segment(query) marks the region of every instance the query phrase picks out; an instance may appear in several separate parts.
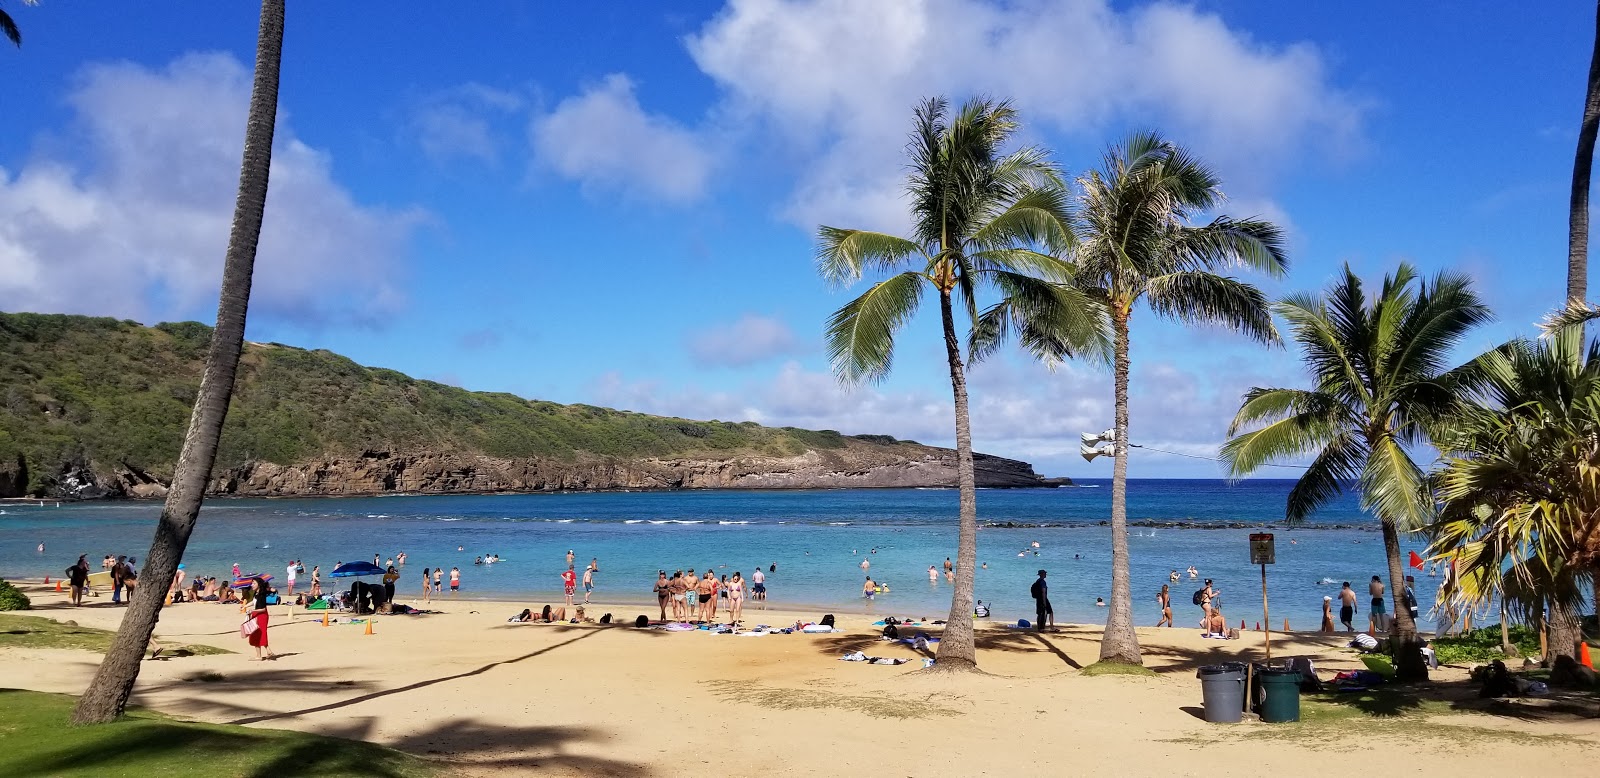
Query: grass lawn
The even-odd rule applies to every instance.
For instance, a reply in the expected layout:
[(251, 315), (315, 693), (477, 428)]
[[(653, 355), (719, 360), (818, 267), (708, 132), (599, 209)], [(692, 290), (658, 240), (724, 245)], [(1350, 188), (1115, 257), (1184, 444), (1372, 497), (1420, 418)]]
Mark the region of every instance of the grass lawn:
[(439, 767), (425, 760), (372, 744), (289, 731), (182, 722), (149, 712), (130, 709), (125, 719), (106, 725), (75, 727), (68, 723), (75, 700), (72, 696), (0, 689), (0, 776), (197, 776), (281, 778), (285, 776), (349, 776), (406, 778), (438, 775)]
[[(0, 648), (56, 648), (79, 649), (103, 653), (108, 649), (115, 633), (107, 630), (69, 625), (43, 617), (8, 614), (0, 614)], [(226, 654), (232, 652), (206, 645), (188, 645), (180, 647), (196, 655)]]

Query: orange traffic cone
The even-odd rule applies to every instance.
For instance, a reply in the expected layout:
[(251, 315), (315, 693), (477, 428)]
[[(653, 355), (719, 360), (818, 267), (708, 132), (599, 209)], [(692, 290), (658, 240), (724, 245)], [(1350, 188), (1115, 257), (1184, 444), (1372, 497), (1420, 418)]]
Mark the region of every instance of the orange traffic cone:
[(1247, 625), (1245, 620), (1241, 618), (1241, 624), (1239, 629), (1242, 631), (1247, 629)]
[(55, 592), (61, 592), (62, 590), (61, 581), (58, 579), (55, 583)]
[(367, 635), (373, 635), (373, 619), (369, 618), (366, 622), (365, 633)]
[(46, 575), (43, 582), (47, 587), (51, 582), (50, 576)]
[(1290, 632), (1289, 621), (1286, 617), (1284, 620), (1283, 630), (1282, 631), (1286, 632)]
[(1262, 631), (1261, 624), (1261, 622), (1257, 622), (1256, 630), (1258, 631)]
[(330, 625), (328, 612), (325, 609), (324, 616), (322, 620), (322, 626), (327, 627)]
[(1581, 664), (1590, 669), (1595, 669), (1591, 658), (1588, 643), (1580, 641), (1579, 646), (1579, 660)]

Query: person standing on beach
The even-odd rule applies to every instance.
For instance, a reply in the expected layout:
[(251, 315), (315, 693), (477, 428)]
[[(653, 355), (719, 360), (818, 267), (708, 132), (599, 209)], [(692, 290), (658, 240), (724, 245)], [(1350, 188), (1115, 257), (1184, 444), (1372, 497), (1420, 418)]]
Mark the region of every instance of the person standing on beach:
[(1332, 596), (1323, 596), (1322, 623), (1319, 632), (1324, 633), (1334, 633), (1335, 629), (1333, 620), (1332, 607)]
[(1214, 588), (1212, 579), (1205, 579), (1204, 586), (1200, 592), (1200, 605), (1203, 610), (1203, 614), (1208, 620), (1215, 607), (1213, 600), (1217, 598), (1220, 591)]
[(422, 575), (423, 581), (423, 585), (422, 589), (424, 602), (431, 602), (431, 594), (433, 589), (431, 573), (431, 568), (425, 568)]
[(685, 576), (685, 620), (695, 620), (699, 614), (698, 597), (699, 577), (694, 569), (689, 569)]
[(1034, 626), (1037, 631), (1044, 631), (1048, 619), (1050, 626), (1053, 630), (1053, 613), (1048, 594), (1047, 571), (1042, 569), (1038, 571), (1038, 577), (1031, 587), (1030, 593), (1036, 602), (1036, 621)]
[(387, 568), (382, 580), (385, 592), (385, 602), (392, 606), (396, 590), (400, 575), (396, 567), (390, 564)]
[(70, 589), (69, 600), (73, 606), (81, 606), (88, 583), (89, 567), (85, 555), (81, 555), (76, 563), (65, 570)]
[(715, 575), (712, 569), (708, 568), (698, 583), (696, 588), (699, 604), (699, 619), (704, 622), (710, 622), (714, 615), (716, 602), (715, 597), (717, 585)]
[(444, 592), (444, 588), (442, 584), (443, 568), (434, 568), (433, 576), (434, 590), (442, 596)]
[(729, 619), (732, 624), (736, 625), (742, 620), (742, 610), (745, 593), (743, 580), (740, 572), (736, 571), (732, 575), (732, 579), (729, 585)]
[(1413, 622), (1417, 622), (1420, 612), (1414, 592), (1415, 581), (1413, 576), (1407, 575), (1405, 579), (1405, 585), (1400, 598), (1400, 606), (1407, 609)]
[(312, 598), (318, 598), (322, 595), (320, 569), (320, 565), (314, 565), (311, 574), (311, 588), (310, 593)]
[(1369, 619), (1371, 628), (1379, 632), (1387, 632), (1387, 610), (1384, 597), (1385, 593), (1385, 588), (1379, 576), (1374, 575), (1369, 585), (1369, 593), (1371, 597), (1371, 608), (1369, 612)]
[(686, 581), (682, 571), (676, 571), (669, 582), (673, 620), (682, 622), (688, 620), (687, 592), (690, 587), (690, 582)]
[(121, 604), (121, 598), (126, 572), (126, 556), (118, 556), (114, 562), (111, 571), (113, 590), (112, 604)]
[(583, 604), (589, 604), (591, 594), (594, 588), (593, 575), (596, 569), (592, 566), (586, 569), (582, 577), (582, 582), (584, 593)]
[(751, 578), (751, 596), (753, 600), (761, 603), (760, 609), (765, 609), (766, 594), (765, 575), (758, 565), (753, 571)]
[(253, 600), (248, 618), (255, 624), (255, 628), (247, 635), (248, 643), (255, 651), (255, 661), (273, 660), (278, 657), (270, 650), (268, 639), (268, 625), (269, 615), (267, 599), (272, 592), (265, 579), (258, 577), (253, 582)]
[(1354, 632), (1353, 621), (1356, 611), (1356, 596), (1349, 581), (1345, 581), (1340, 592), (1341, 607), (1340, 612), (1340, 619), (1347, 632)]
[(450, 575), (450, 589), (453, 594), (459, 591), (460, 581), (460, 573), (458, 568), (453, 566)]
[(670, 582), (664, 570), (658, 571), (658, 578), (653, 587), (653, 591), (656, 595), (658, 599), (658, 604), (660, 611), (660, 620), (665, 622), (668, 604), (671, 600)]
[(295, 592), (295, 587), (297, 579), (297, 561), (290, 561), (287, 566), (286, 571), (287, 592), (288, 596), (293, 597)]
[(571, 607), (574, 603), (573, 600), (575, 592), (577, 578), (573, 568), (570, 564), (567, 569), (561, 573), (561, 578), (564, 590), (565, 604)]
[(1174, 627), (1173, 618), (1170, 606), (1170, 593), (1168, 585), (1163, 585), (1157, 596), (1157, 600), (1162, 612), (1162, 616), (1155, 626), (1160, 628), (1164, 624), (1169, 627)]

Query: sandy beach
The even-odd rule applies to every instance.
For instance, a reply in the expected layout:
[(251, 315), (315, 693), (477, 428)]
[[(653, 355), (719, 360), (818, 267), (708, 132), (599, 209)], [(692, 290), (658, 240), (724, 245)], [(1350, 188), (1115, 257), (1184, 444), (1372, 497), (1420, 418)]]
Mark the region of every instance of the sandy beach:
[[(206, 643), (241, 653), (145, 662), (132, 702), (187, 719), (302, 730), (371, 741), (450, 761), (465, 775), (506, 774), (652, 776), (706, 770), (794, 775), (1066, 775), (1116, 771), (1128, 775), (1326, 774), (1380, 762), (1388, 773), (1558, 774), (1586, 768), (1600, 752), (1600, 720), (1467, 712), (1432, 717), (1428, 727), (1409, 731), (1361, 720), (1349, 732), (1330, 725), (1207, 724), (1199, 718), (1198, 665), (1262, 656), (1262, 635), (1250, 630), (1238, 641), (1203, 640), (1194, 629), (1140, 629), (1146, 660), (1156, 677), (1082, 676), (1077, 669), (1095, 660), (1099, 628), (1066, 625), (1044, 636), (990, 624), (980, 635), (981, 676), (917, 674), (923, 654), (906, 645), (880, 641), (874, 617), (839, 613), (837, 634), (748, 637), (584, 625), (508, 625), (510, 615), (543, 604), (444, 599), (430, 616), (378, 616), (370, 636), (360, 624), (322, 625), (320, 614), (273, 608), (271, 642), (280, 660), (248, 662), (235, 607), (195, 602), (166, 608), (156, 634), (161, 645)], [(6, 687), (78, 694), (90, 677), (98, 657), (84, 651), (3, 649)], [(1323, 676), (1359, 666), (1339, 635), (1273, 634), (1274, 656), (1312, 656)], [(79, 609), (37, 582), (27, 586), (37, 615), (114, 630), (123, 610), (99, 602)], [(1445, 668), (1434, 679), (1469, 708), (1477, 704), (1462, 669)], [(748, 622), (782, 625), (821, 614), (747, 610)], [(837, 660), (853, 650), (915, 660), (897, 667)], [(640, 608), (597, 602), (589, 611), (630, 623)]]

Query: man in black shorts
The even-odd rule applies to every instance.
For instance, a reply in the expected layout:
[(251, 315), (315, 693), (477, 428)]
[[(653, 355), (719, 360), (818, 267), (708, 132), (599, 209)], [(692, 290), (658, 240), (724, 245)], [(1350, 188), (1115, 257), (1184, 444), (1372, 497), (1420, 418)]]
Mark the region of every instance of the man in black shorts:
[(1036, 602), (1036, 616), (1035, 629), (1041, 631), (1045, 630), (1047, 619), (1053, 629), (1053, 611), (1048, 596), (1048, 586), (1046, 581), (1047, 571), (1040, 569), (1038, 573), (1038, 578), (1031, 587), (1031, 594)]

